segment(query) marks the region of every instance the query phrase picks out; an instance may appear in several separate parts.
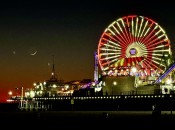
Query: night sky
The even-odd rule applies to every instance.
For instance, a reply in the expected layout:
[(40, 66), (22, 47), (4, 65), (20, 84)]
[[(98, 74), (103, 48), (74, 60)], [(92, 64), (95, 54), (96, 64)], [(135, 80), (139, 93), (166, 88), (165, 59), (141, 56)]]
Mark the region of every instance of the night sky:
[[(132, 14), (140, 15), (151, 18), (159, 24), (166, 32), (173, 46), (175, 39), (175, 3), (166, 1), (160, 2), (158, 1), (154, 2), (150, 0), (121, 0), (112, 1), (108, 0), (105, 2), (100, 0), (98, 1), (95, 0), (86, 2), (87, 1), (79, 1), (73, 0), (61, 2), (59, 1), (34, 1), (26, 0), (24, 1), (9, 1), (0, 3), (0, 60), (1, 58), (0, 67), (0, 102), (8, 95), (9, 90), (15, 91), (16, 87), (32, 88), (34, 82), (42, 82), (50, 78), (53, 57), (54, 55), (55, 69), (58, 78), (66, 81), (87, 79), (88, 78), (93, 79), (94, 67), (94, 51), (96, 51), (100, 37), (103, 32), (113, 21), (118, 19), (118, 18)], [(36, 51), (37, 53), (32, 56)]]

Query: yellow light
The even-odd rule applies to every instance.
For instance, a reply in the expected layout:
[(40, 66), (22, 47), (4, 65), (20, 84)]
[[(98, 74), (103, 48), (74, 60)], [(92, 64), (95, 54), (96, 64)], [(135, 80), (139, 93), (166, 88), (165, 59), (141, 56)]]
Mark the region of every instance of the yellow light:
[(130, 70), (134, 73), (138, 70), (136, 69), (138, 68), (134, 67)]
[(52, 87), (55, 88), (58, 86), (55, 84), (54, 83)]
[(35, 92), (34, 91), (30, 91), (30, 97), (34, 98), (33, 97), (35, 96)]
[(166, 82), (166, 84), (171, 84), (171, 79), (167, 79)]
[(12, 91), (9, 91), (8, 94), (11, 95), (12, 95)]
[(113, 85), (117, 85), (117, 82), (115, 81), (114, 80)]
[(46, 82), (44, 82), (44, 85), (46, 85)]

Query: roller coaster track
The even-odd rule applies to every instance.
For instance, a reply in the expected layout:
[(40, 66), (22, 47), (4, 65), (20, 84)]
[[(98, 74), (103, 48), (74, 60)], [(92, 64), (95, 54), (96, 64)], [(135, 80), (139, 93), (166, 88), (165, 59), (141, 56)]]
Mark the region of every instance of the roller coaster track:
[(175, 62), (171, 65), (170, 66), (160, 77), (159, 75), (158, 79), (153, 83), (155, 84), (161, 82), (161, 80), (168, 76), (168, 74), (174, 70), (175, 68)]

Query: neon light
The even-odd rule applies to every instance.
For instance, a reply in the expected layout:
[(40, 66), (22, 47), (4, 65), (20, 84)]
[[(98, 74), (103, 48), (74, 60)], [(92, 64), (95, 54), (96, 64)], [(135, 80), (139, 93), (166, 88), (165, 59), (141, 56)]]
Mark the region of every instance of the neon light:
[[(117, 70), (118, 68), (117, 62), (120, 61), (120, 65), (125, 66), (129, 66), (133, 64), (133, 65), (140, 66), (144, 69), (147, 67), (152, 68), (159, 72), (165, 70), (166, 66), (162, 59), (165, 55), (171, 55), (170, 47), (171, 48), (170, 42), (164, 30), (155, 22), (153, 20), (146, 17), (133, 15), (129, 15), (118, 19), (117, 20), (112, 22), (105, 30), (102, 35), (99, 41), (98, 49), (98, 53), (99, 63), (100, 67), (108, 73), (109, 71), (111, 75), (115, 71), (110, 69), (112, 68)], [(140, 62), (139, 59), (132, 59), (130, 63), (129, 60), (125, 59), (132, 57), (144, 57), (143, 61)], [(171, 62), (169, 59), (165, 62), (169, 63)], [(121, 62), (121, 59), (123, 59), (123, 62)], [(129, 64), (125, 63), (129, 61)], [(162, 53), (167, 53), (165, 54)]]

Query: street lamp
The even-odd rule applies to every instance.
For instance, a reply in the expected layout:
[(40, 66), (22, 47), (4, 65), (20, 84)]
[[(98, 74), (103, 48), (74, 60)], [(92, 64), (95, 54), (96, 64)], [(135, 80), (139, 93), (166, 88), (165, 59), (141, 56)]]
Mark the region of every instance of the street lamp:
[(118, 82), (114, 81), (112, 87), (112, 96), (113, 94), (113, 87), (117, 85), (117, 83)]
[(12, 95), (12, 91), (10, 91), (8, 92), (9, 98), (10, 99)]
[(10, 91), (7, 93), (11, 96), (12, 95), (12, 91)]

